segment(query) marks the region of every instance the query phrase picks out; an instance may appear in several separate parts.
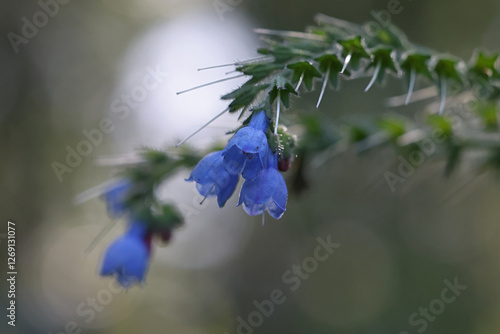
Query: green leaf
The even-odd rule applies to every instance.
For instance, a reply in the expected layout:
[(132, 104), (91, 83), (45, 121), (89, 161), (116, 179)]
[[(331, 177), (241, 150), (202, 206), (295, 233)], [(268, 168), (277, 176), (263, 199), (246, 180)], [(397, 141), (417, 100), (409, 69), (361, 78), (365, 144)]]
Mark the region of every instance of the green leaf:
[(160, 165), (165, 164), (167, 161), (171, 160), (170, 159), (166, 153), (162, 151), (153, 149), (149, 149), (142, 153), (143, 158), (148, 162), (153, 165)]
[(417, 75), (419, 74), (424, 76), (431, 80), (432, 80), (432, 75), (428, 67), (428, 63), (431, 57), (430, 55), (413, 51), (403, 54), (402, 59), (400, 66), (406, 73), (408, 77), (412, 70), (413, 69)]
[(303, 49), (299, 48), (296, 49), (288, 46), (281, 45), (277, 46), (267, 49), (259, 49), (259, 53), (266, 55), (272, 55), (275, 59), (275, 63), (285, 63), (295, 58), (307, 56), (311, 55)]
[(269, 48), (259, 48), (258, 50), (257, 48), (257, 53), (261, 54), (266, 56), (271, 55), (271, 49)]
[(288, 108), (289, 106), (289, 98), (290, 94), (298, 95), (293, 86), (289, 83), (283, 78), (280, 77), (276, 78), (275, 83), (269, 94), (270, 104), (273, 104), (279, 93), (280, 99), (285, 107)]
[(361, 37), (362, 36), (358, 36), (350, 39), (342, 40), (337, 41), (342, 47), (342, 57), (346, 57), (351, 54), (350, 66), (355, 70), (359, 68), (359, 63), (362, 58), (369, 59), (371, 55), (367, 51), (364, 41)]
[(380, 129), (385, 131), (389, 136), (391, 140), (395, 140), (402, 135), (406, 133), (406, 126), (404, 120), (394, 117), (388, 117), (390, 118), (385, 118), (379, 121), (378, 124)]
[(289, 69), (293, 70), (293, 74), (292, 83), (297, 84), (303, 75), (303, 81), (307, 89), (311, 91), (314, 78), (321, 78), (321, 74), (311, 63), (304, 61), (299, 62), (287, 65)]
[(439, 78), (444, 78), (455, 81), (460, 84), (463, 84), (463, 80), (462, 75), (457, 68), (460, 62), (460, 60), (451, 57), (445, 56), (441, 56), (434, 59), (435, 65), (433, 69), (436, 74), (437, 74)]
[(475, 55), (475, 59), (469, 68), (469, 72), (482, 79), (488, 81), (491, 79), (496, 79), (500, 78), (500, 74), (496, 68), (495, 64), (496, 65), (498, 61), (498, 57), (499, 57), (498, 53), (494, 53), (489, 56), (485, 53), (480, 51)]
[(253, 102), (261, 91), (270, 87), (271, 86), (266, 84), (260, 85), (254, 85), (247, 82), (242, 86), (232, 92), (221, 97), (222, 100), (233, 100), (229, 105), (229, 112), (232, 113), (237, 111), (243, 108), (243, 110), (248, 109)]
[(385, 48), (378, 48), (371, 51), (372, 52), (373, 61), (367, 66), (367, 70), (372, 67), (376, 67), (380, 63), (381, 67), (377, 77), (377, 82), (382, 83), (386, 73), (388, 71), (398, 74), (398, 69), (394, 58), (396, 53), (391, 49)]
[(255, 84), (270, 76), (275, 71), (283, 69), (284, 65), (273, 63), (260, 63), (258, 64), (254, 64), (244, 65), (236, 68), (236, 70), (244, 74), (253, 77), (246, 83), (251, 84)]
[[(302, 50), (307, 51), (306, 53), (302, 54), (302, 57), (310, 58), (314, 57), (311, 55), (324, 52), (331, 47), (331, 43), (328, 43), (324, 41), (306, 40), (302, 39), (293, 43), (293, 46), (295, 50)], [(323, 35), (325, 34), (321, 35), (319, 36), (325, 36)]]
[(338, 75), (342, 69), (343, 64), (342, 63), (335, 54), (327, 54), (315, 59), (319, 64), (319, 70), (326, 75), (329, 71), (329, 77), (327, 78), (334, 88), (338, 88)]
[(183, 219), (181, 214), (171, 205), (165, 204), (167, 205), (157, 204), (156, 207), (153, 207), (154, 212), (151, 213), (152, 217), (148, 221), (149, 228), (154, 232), (162, 232), (171, 230), (177, 227), (183, 223)]
[(358, 125), (349, 125), (348, 129), (349, 137), (351, 143), (356, 143), (361, 141), (367, 138), (370, 134), (366, 129)]
[(327, 16), (323, 14), (317, 14), (315, 17), (315, 21), (317, 21), (320, 25), (331, 41), (349, 38), (352, 36), (354, 36), (362, 34), (362, 28), (360, 25), (347, 21), (333, 17)]
[(436, 129), (440, 130), (441, 133), (443, 137), (449, 138), (453, 134), (453, 130), (452, 123), (451, 119), (445, 116), (434, 115), (430, 115), (428, 118), (428, 123)]
[(380, 29), (373, 31), (373, 26), (371, 22), (364, 25), (365, 31), (368, 31), (372, 38), (367, 40), (369, 47), (373, 47), (381, 44), (395, 48), (409, 48), (410, 44), (406, 35), (403, 31), (391, 23), (387, 24), (380, 16), (377, 11), (371, 11), (372, 16), (378, 21)]
[(479, 102), (474, 104), (473, 108), (475, 112), (479, 115), (483, 122), (487, 130), (494, 131), (498, 129), (498, 122), (497, 115), (499, 115), (500, 111), (496, 103), (492, 102)]

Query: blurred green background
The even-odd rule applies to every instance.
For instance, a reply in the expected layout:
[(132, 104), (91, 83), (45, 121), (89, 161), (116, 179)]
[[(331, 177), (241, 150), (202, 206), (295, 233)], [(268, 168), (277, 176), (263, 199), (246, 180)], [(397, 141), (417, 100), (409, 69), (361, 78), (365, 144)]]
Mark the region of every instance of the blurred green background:
[[(468, 333), (481, 334), (500, 333), (500, 213), (498, 183), (494, 176), (460, 172), (445, 180), (442, 161), (428, 161), (392, 193), (384, 181), (383, 172), (397, 168), (398, 161), (392, 152), (383, 150), (360, 156), (350, 151), (306, 172), (310, 188), (299, 197), (290, 195), (287, 214), (279, 221), (248, 218), (232, 198), (223, 211), (211, 200), (201, 207), (193, 185), (183, 182), (189, 171), (181, 172), (161, 187), (161, 197), (175, 202), (188, 219), (167, 248), (156, 248), (146, 286), (125, 292), (117, 290), (110, 280), (97, 276), (101, 252), (123, 229), (117, 225), (89, 255), (83, 251), (110, 220), (103, 203), (95, 198), (76, 206), (75, 196), (112, 178), (117, 170), (103, 165), (101, 157), (127, 154), (142, 146), (167, 147), (225, 107), (218, 99), (242, 81), (232, 81), (178, 97), (174, 92), (224, 77), (226, 69), (196, 72), (198, 68), (252, 58), (261, 43), (252, 28), (303, 30), (318, 12), (360, 23), (372, 19), (370, 11), (387, 10), (388, 1), (250, 0), (235, 1), (167, 0), (105, 0), (79, 2), (70, 0), (48, 8), (53, 13), (45, 19), (38, 14), (49, 1), (2, 1), (0, 15), (3, 38), (0, 44), (0, 146), (4, 156), (1, 167), (0, 267), (7, 277), (6, 236), (8, 219), (17, 224), (17, 327), (8, 327), (5, 315), (0, 316), (0, 333), (177, 333), (181, 334), (226, 333)], [(402, 12), (390, 18), (415, 42), (468, 59), (476, 46), (494, 50), (500, 49), (500, 2), (491, 0), (463, 1), (401, 1)], [(336, 120), (347, 117), (372, 117), (385, 113), (384, 98), (405, 93), (402, 83), (391, 79), (385, 88), (376, 87), (366, 94), (362, 92), (367, 80), (344, 82), (341, 92), (328, 91), (319, 111), (312, 111), (315, 92), (295, 103), (295, 108)], [(53, 168), (54, 162), (65, 163), (67, 148), (76, 149), (85, 136), (83, 132), (98, 129), (104, 118), (114, 125), (76, 166), (58, 178)], [(341, 246), (301, 280), (289, 272), (295, 264), (310, 263), (319, 239), (329, 238)], [(224, 138), (224, 132), (236, 124), (235, 116), (226, 116), (190, 142), (196, 148)], [(259, 319), (259, 307), (277, 288), (283, 292), (282, 302)], [(453, 292), (443, 292), (455, 279), (466, 288), (448, 304)], [(0, 304), (6, 315), (8, 285), (1, 279)], [(154, 90), (139, 88), (150, 73), (157, 73)], [(23, 29), (31, 36), (12, 46), (12, 34), (22, 35)], [(411, 116), (421, 105), (395, 110)], [(22, 28), (36, 17), (41, 27), (35, 29)]]

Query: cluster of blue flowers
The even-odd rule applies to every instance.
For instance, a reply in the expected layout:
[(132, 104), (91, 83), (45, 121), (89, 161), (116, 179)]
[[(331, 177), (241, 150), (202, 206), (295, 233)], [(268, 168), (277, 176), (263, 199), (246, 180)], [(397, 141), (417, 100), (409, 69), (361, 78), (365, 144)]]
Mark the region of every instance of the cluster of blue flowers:
[(252, 216), (263, 214), (266, 210), (274, 219), (280, 219), (286, 210), (288, 193), (285, 180), (278, 170), (278, 152), (273, 152), (269, 145), (266, 135), (269, 125), (269, 119), (264, 111), (258, 111), (252, 117), (248, 126), (241, 129), (230, 139), (227, 145), (223, 150), (210, 153), (200, 161), (186, 181), (194, 181), (199, 192), (203, 196), (208, 197), (217, 196), (219, 207), (223, 207), (234, 192), (241, 174), (245, 181), (241, 189), (238, 206), (242, 204), (245, 211)]
[[(129, 223), (127, 232), (121, 237), (115, 240), (107, 249), (104, 255), (100, 272), (101, 276), (115, 276), (118, 282), (123, 286), (127, 288), (134, 284), (143, 282), (148, 268), (151, 252), (151, 247), (152, 233), (148, 229), (148, 225), (135, 219), (131, 218)], [(112, 186), (104, 195), (108, 208), (109, 212), (112, 217), (117, 217), (125, 215), (129, 211), (126, 204), (126, 200), (132, 184), (127, 180), (121, 180)]]
[[(247, 126), (239, 130), (229, 141), (227, 145), (223, 150), (210, 153), (198, 162), (187, 181), (194, 181), (200, 194), (206, 197), (217, 196), (219, 207), (223, 207), (227, 201), (233, 194), (239, 181), (240, 174), (245, 180), (241, 189), (238, 206), (242, 205), (245, 211), (251, 216), (263, 214), (267, 210), (270, 215), (276, 219), (280, 219), (286, 210), (288, 192), (284, 178), (278, 170), (278, 152), (273, 152), (268, 142), (266, 133), (270, 124), (265, 111), (255, 112)], [(124, 179), (114, 184), (104, 194), (110, 216), (116, 218), (126, 215), (129, 221), (126, 233), (114, 241), (105, 251), (100, 272), (101, 276), (114, 276), (121, 285), (128, 288), (136, 283), (140, 283), (144, 281), (150, 262), (153, 235), (158, 236), (164, 241), (169, 241), (172, 231), (171, 227), (154, 227), (150, 223), (140, 220), (133, 214), (129, 200), (131, 196), (133, 185), (129, 180)]]

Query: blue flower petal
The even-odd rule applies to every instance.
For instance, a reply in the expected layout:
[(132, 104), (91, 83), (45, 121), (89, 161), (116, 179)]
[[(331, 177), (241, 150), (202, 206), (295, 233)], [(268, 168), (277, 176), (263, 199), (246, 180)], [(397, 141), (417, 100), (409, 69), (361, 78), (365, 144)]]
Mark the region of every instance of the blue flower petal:
[(259, 215), (263, 213), (265, 209), (265, 204), (262, 204), (258, 205), (244, 201), (243, 204), (243, 208), (246, 213), (251, 216), (254, 216)]
[(254, 114), (251, 119), (249, 125), (249, 127), (259, 130), (265, 133), (267, 131), (269, 124), (269, 120), (264, 110), (254, 113)]
[(132, 236), (136, 237), (140, 239), (145, 237), (147, 233), (148, 229), (148, 225), (147, 224), (140, 221), (132, 221), (129, 225), (126, 235)]
[(246, 180), (243, 185), (240, 192), (240, 196), (239, 205), (243, 202), (247, 203), (247, 207), (253, 204), (264, 204), (271, 200), (275, 189), (269, 177), (269, 169), (264, 169), (255, 179), (251, 180)]
[(196, 186), (197, 189), (200, 194), (201, 195), (205, 197), (212, 197), (216, 195), (216, 187), (215, 183), (203, 184), (201, 184), (197, 183)]
[(273, 174), (273, 185), (275, 186), (275, 190), (272, 197), (274, 202), (281, 210), (286, 211), (286, 206), (288, 195), (288, 193), (286, 183), (283, 177), (279, 171), (275, 169), (271, 169), (271, 173)]
[(211, 181), (208, 173), (216, 161), (221, 157), (222, 151), (216, 151), (209, 154), (202, 159), (200, 161), (193, 170), (190, 176), (186, 181), (196, 181), (194, 182), (205, 184)]
[(229, 183), (226, 187), (220, 188), (217, 194), (217, 199), (219, 207), (222, 208), (230, 197), (231, 197), (234, 192), (239, 180), (239, 176), (237, 175), (232, 175), (231, 174)]
[(102, 263), (101, 272), (102, 276), (116, 275), (117, 280), (126, 288), (137, 282), (143, 282), (147, 270), (149, 259), (149, 250), (143, 236), (144, 227), (140, 228), (133, 224), (128, 233), (114, 241), (107, 249)]
[(110, 215), (116, 217), (122, 215), (128, 211), (125, 203), (127, 199), (127, 195), (131, 188), (131, 182), (126, 179), (122, 179), (111, 186), (108, 191), (104, 193), (104, 196)]
[[(253, 216), (263, 213), (266, 209), (272, 217), (276, 219), (280, 219), (286, 210), (286, 206), (288, 194), (286, 183), (282, 175), (277, 169), (277, 154), (273, 154), (270, 149), (266, 158), (266, 168), (261, 171), (254, 179), (247, 179), (241, 188), (238, 206), (243, 204), (243, 207), (246, 213)], [(246, 169), (250, 170), (248, 163)]]
[(228, 146), (236, 145), (239, 149), (245, 153), (257, 153), (266, 152), (268, 144), (267, 138), (264, 132), (248, 127), (239, 130), (236, 134), (230, 141), (228, 144)]
[[(238, 175), (243, 173), (243, 177), (247, 179), (254, 179), (266, 164), (265, 158), (268, 150), (268, 143), (266, 133), (269, 124), (269, 120), (263, 110), (253, 115), (249, 125), (239, 130), (229, 141), (223, 152), (224, 160), (224, 166), (228, 173)], [(258, 159), (260, 162), (254, 161)]]
[(257, 154), (252, 154), (254, 155), (247, 155), (247, 162), (243, 171), (242, 176), (247, 180), (252, 180), (257, 177), (263, 168), (263, 165)]
[(234, 145), (228, 148), (224, 152), (224, 156), (223, 163), (224, 167), (229, 174), (237, 175), (241, 174), (245, 166), (247, 159), (247, 155), (238, 148), (238, 147)]
[[(224, 166), (224, 160), (223, 155), (227, 152), (217, 151), (209, 154), (200, 161), (191, 174), (190, 178), (186, 179), (186, 181), (196, 181), (196, 186), (198, 191), (202, 196), (209, 197), (217, 195), (218, 199), (218, 204), (221, 208), (233, 193), (238, 182), (239, 176), (236, 174), (231, 176), (226, 170)], [(243, 160), (243, 164), (245, 163), (246, 155)]]
[(231, 175), (225, 170), (222, 154), (217, 161), (214, 164), (208, 173), (212, 182), (216, 182), (215, 183), (218, 187), (219, 188), (224, 188), (228, 186), (230, 184), (232, 175)]
[(247, 179), (251, 179), (255, 178), (265, 165), (265, 156), (267, 155), (268, 145), (267, 139), (264, 132), (247, 127), (238, 131), (238, 132), (229, 142), (224, 152), (224, 165), (227, 171), (231, 174), (239, 174), (243, 173), (243, 177)]
[(276, 219), (280, 219), (283, 215), (285, 211), (274, 203), (272, 201), (268, 203), (267, 208), (268, 212), (272, 217)]

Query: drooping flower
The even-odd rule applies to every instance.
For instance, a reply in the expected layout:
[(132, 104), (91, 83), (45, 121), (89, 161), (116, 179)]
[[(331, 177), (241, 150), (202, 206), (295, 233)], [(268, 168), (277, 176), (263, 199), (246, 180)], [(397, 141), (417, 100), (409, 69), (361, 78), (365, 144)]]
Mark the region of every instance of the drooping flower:
[(286, 183), (281, 173), (277, 170), (278, 164), (278, 154), (272, 152), (269, 147), (266, 159), (266, 166), (257, 177), (251, 180), (246, 180), (243, 185), (240, 194), (238, 206), (242, 204), (244, 209), (249, 215), (253, 216), (261, 214), (266, 210), (274, 219), (280, 219), (286, 210), (286, 206), (288, 194)]
[(146, 224), (139, 222), (132, 222), (126, 234), (114, 241), (108, 248), (105, 253), (100, 273), (103, 276), (116, 276), (117, 281), (124, 287), (128, 288), (135, 283), (139, 283), (144, 281), (145, 276), (148, 266), (151, 249), (151, 235), (148, 233)]
[(266, 134), (269, 124), (269, 120), (266, 115), (265, 111), (260, 111), (253, 115), (248, 126), (239, 130), (229, 141), (222, 154), (224, 158), (224, 167), (228, 173), (237, 175), (242, 174), (243, 177), (248, 180), (255, 178), (264, 167), (266, 154), (268, 149), (268, 143)]
[(223, 165), (223, 160), (222, 151), (216, 151), (209, 154), (202, 159), (193, 170), (190, 176), (186, 181), (195, 181), (198, 192), (203, 196), (208, 197), (217, 196), (218, 205), (222, 208), (226, 202), (233, 194), (239, 179), (239, 175), (232, 175), (227, 172)]
[(120, 216), (128, 212), (126, 205), (127, 196), (131, 188), (131, 182), (126, 179), (122, 179), (117, 182), (111, 186), (103, 195), (107, 204), (110, 215), (114, 217)]

